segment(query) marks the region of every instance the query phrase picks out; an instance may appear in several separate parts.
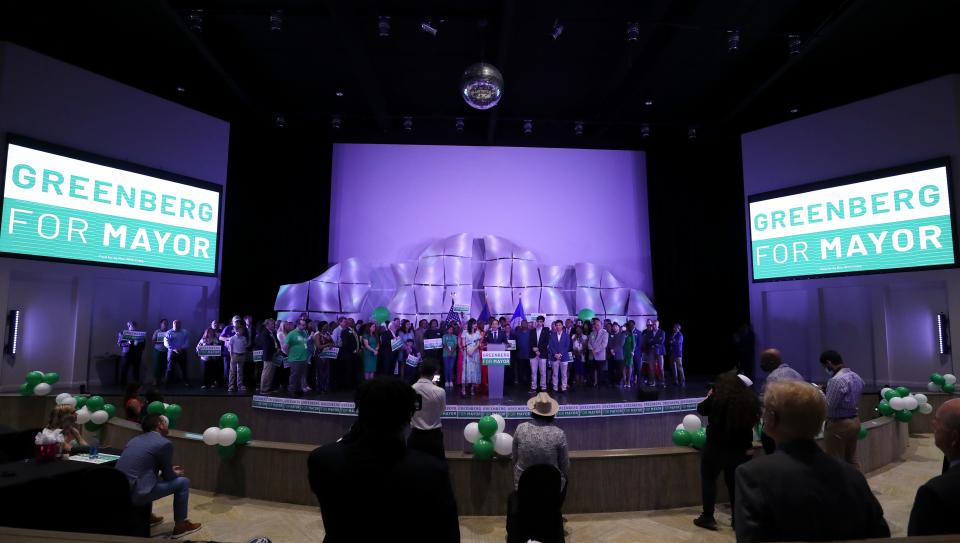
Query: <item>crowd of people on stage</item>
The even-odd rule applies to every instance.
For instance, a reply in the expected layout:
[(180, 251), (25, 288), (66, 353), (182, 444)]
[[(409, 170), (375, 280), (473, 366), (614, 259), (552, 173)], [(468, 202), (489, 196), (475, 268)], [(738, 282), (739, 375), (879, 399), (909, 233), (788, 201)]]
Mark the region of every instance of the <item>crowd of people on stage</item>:
[(355, 389), (358, 383), (378, 375), (398, 375), (412, 384), (417, 378), (419, 365), (426, 360), (435, 363), (444, 388), (467, 397), (483, 393), (487, 384), (487, 371), (481, 362), (482, 352), (492, 345), (510, 351), (510, 364), (505, 368), (504, 385), (529, 387), (531, 393), (548, 390), (563, 393), (576, 388), (656, 386), (687, 386), (683, 365), (683, 335), (680, 324), (674, 324), (669, 333), (662, 329), (658, 320), (648, 319), (642, 329), (632, 319), (622, 325), (611, 320), (556, 320), (547, 325), (545, 317), (511, 323), (504, 316), (481, 322), (476, 319), (458, 320), (421, 319), (418, 323), (397, 318), (383, 324), (343, 317), (335, 321), (312, 320), (304, 313), (295, 321), (268, 319), (258, 323), (250, 316), (234, 316), (226, 327), (213, 320), (195, 345), (178, 320), (162, 320), (149, 338), (132, 320), (117, 336), (122, 358), (121, 385), (131, 373), (134, 381), (140, 381), (140, 363), (148, 345), (152, 354), (153, 384), (190, 384), (187, 377), (188, 353), (194, 349), (201, 364), (201, 388), (225, 388), (230, 392), (254, 390), (262, 394), (285, 392), (295, 395)]

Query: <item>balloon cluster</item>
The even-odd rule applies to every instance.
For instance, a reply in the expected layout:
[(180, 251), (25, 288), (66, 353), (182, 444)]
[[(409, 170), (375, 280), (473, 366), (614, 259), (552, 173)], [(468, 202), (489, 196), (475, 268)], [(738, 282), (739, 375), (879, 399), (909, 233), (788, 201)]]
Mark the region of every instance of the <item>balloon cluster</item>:
[(491, 458), (495, 454), (506, 457), (512, 455), (513, 441), (512, 436), (504, 432), (505, 426), (505, 419), (499, 414), (481, 416), (478, 422), (468, 423), (464, 429), (464, 436), (467, 441), (473, 444), (475, 458), (483, 460)]
[(678, 425), (672, 435), (672, 440), (675, 445), (680, 446), (692, 446), (697, 449), (703, 449), (706, 439), (706, 428), (703, 427), (701, 419), (697, 415), (691, 414), (687, 414), (684, 418), (682, 423)]
[(219, 420), (219, 427), (210, 427), (205, 430), (202, 435), (203, 442), (208, 445), (218, 447), (218, 453), (222, 458), (227, 459), (231, 458), (236, 454), (236, 445), (246, 445), (251, 439), (252, 435), (252, 431), (249, 427), (239, 425), (239, 418), (235, 413), (227, 412), (222, 415)]
[(593, 310), (588, 308), (584, 308), (579, 311), (577, 315), (578, 319), (582, 321), (589, 321), (593, 319), (596, 315)]
[(86, 429), (91, 432), (96, 432), (111, 418), (116, 417), (116, 407), (112, 404), (106, 403), (102, 397), (97, 395), (87, 397), (85, 396), (72, 396), (67, 393), (61, 393), (56, 398), (57, 405), (70, 405), (76, 409), (77, 423), (83, 424)]
[(909, 422), (912, 418), (915, 410), (922, 414), (929, 414), (933, 411), (933, 407), (928, 402), (927, 397), (923, 394), (912, 394), (907, 387), (901, 386), (895, 388), (884, 387), (881, 391), (881, 395), (884, 399), (880, 401), (876, 409), (881, 416), (893, 416), (898, 420), (902, 422)]
[(150, 414), (157, 414), (166, 416), (169, 422), (169, 427), (174, 428), (178, 419), (182, 414), (182, 408), (177, 404), (170, 404), (159, 401), (154, 401), (147, 405), (147, 412)]
[(21, 386), (19, 390), (20, 394), (24, 396), (44, 396), (50, 393), (52, 389), (52, 385), (56, 383), (59, 379), (59, 374), (52, 372), (46, 373), (39, 371), (31, 371), (25, 376), (25, 381)]
[(930, 377), (930, 381), (927, 386), (928, 390), (931, 392), (943, 392), (949, 394), (953, 394), (956, 389), (956, 385), (957, 377), (952, 374), (945, 374), (933, 373)]

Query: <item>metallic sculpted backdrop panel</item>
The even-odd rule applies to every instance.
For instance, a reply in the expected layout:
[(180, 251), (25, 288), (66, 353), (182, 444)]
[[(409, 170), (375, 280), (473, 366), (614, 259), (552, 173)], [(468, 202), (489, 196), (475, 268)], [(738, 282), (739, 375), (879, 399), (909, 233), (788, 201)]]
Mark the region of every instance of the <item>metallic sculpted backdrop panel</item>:
[[(385, 305), (395, 316), (403, 318), (444, 317), (452, 303), (471, 305), (470, 315), (478, 316), (485, 302), (493, 315), (511, 315), (521, 298), (527, 314), (542, 313), (551, 318), (564, 318), (575, 315), (579, 309), (590, 308), (600, 316), (642, 319), (656, 316), (656, 311), (642, 290), (623, 287), (624, 282), (604, 267), (593, 263), (579, 263), (574, 266), (539, 264), (532, 251), (499, 236), (459, 234), (444, 239), (431, 241), (416, 261), (393, 263), (390, 267), (395, 285), (370, 278), (390, 276), (353, 258), (334, 266), (313, 280), (280, 287), (275, 308), (282, 318), (293, 318), (305, 310), (314, 318), (329, 320), (343, 314), (367, 320), (375, 306)], [(443, 256), (455, 253), (465, 256)]]

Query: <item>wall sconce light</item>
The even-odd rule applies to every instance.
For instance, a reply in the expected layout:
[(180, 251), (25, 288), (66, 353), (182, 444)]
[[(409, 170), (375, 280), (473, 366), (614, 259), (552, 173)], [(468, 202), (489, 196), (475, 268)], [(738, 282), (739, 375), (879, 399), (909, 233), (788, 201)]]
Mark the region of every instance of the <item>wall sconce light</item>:
[(940, 355), (951, 353), (951, 345), (949, 331), (949, 319), (946, 313), (937, 313), (937, 327), (938, 351)]
[(5, 351), (14, 359), (18, 350), (20, 330), (20, 317), (21, 311), (18, 309), (13, 309), (8, 312), (7, 327), (7, 342), (5, 346)]

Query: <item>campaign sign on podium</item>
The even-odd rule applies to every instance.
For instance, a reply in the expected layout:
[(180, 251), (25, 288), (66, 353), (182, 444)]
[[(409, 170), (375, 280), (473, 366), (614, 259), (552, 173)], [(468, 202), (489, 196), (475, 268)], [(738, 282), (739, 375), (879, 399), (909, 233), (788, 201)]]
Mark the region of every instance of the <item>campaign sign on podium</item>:
[(424, 350), (438, 349), (442, 348), (442, 338), (436, 338), (434, 339), (424, 339)]
[(199, 356), (206, 357), (218, 357), (222, 356), (222, 345), (199, 345), (197, 348), (197, 352)]
[(501, 399), (503, 396), (504, 367), (510, 365), (510, 353), (507, 349), (507, 344), (488, 344), (486, 350), (481, 353), (481, 364), (488, 367), (488, 395), (490, 399)]

